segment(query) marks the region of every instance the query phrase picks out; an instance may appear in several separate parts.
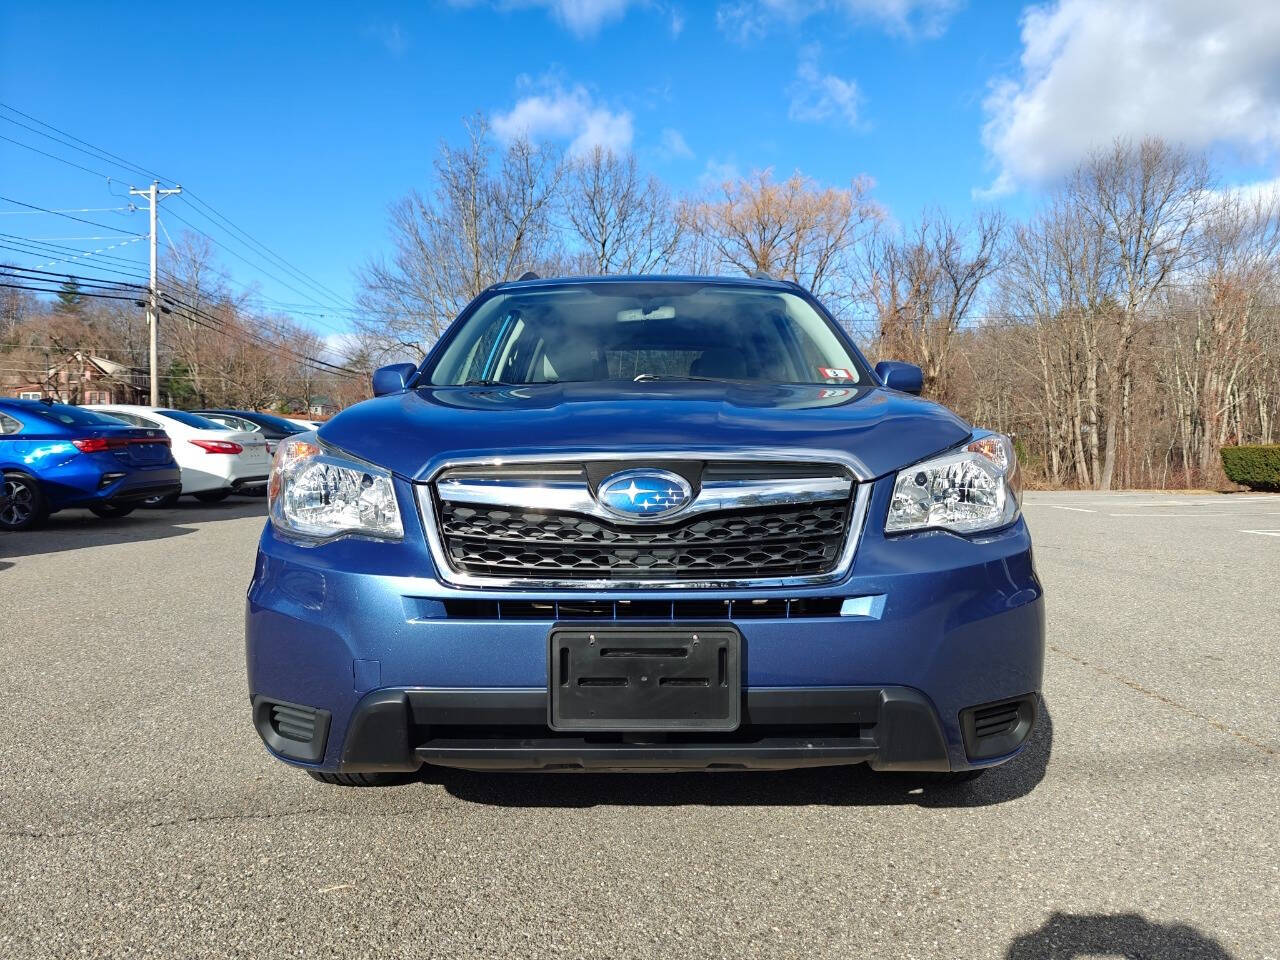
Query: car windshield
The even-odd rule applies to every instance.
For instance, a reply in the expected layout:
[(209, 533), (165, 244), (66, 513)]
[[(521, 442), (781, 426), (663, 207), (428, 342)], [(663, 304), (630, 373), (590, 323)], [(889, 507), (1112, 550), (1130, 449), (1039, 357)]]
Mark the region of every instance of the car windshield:
[(156, 412), (168, 418), (197, 429), (212, 430), (226, 430), (225, 426), (198, 415), (188, 412), (169, 409), (158, 409)]
[(255, 415), (255, 420), (260, 424), (269, 427), (286, 434), (294, 434), (302, 432), (306, 429), (284, 418), (269, 414), (260, 413)]
[(782, 290), (684, 282), (612, 282), (504, 292), (485, 301), (456, 331), (433, 367), (428, 381), (434, 385), (523, 384), (615, 380), (705, 380), (800, 384), (849, 385), (869, 382), (862, 360), (849, 350), (825, 317), (805, 297)]
[(64, 404), (52, 403), (54, 404), (34, 404), (27, 408), (38, 416), (69, 426), (123, 426), (123, 421), (104, 413)]

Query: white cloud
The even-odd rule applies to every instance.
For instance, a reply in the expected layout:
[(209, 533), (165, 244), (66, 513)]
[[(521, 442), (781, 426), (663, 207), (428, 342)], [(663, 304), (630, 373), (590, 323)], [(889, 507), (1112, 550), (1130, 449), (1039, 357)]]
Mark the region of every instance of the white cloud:
[(683, 31), (686, 21), (683, 13), (679, 8), (674, 8), (671, 12), (669, 21), (670, 31), (673, 38), (678, 38)]
[(1023, 184), (1044, 182), (1069, 170), (1091, 151), (1116, 139), (1157, 135), (1193, 148), (1229, 144), (1261, 160), (1280, 150), (1280, 3), (1249, 0), (1132, 0), (1123, 4), (1104, 0), (1061, 0), (1029, 9), (1022, 15), (1020, 76), (994, 82), (986, 101), (983, 141), (999, 170), (986, 195), (1009, 191)]
[(660, 137), (661, 150), (670, 158), (692, 158), (694, 153), (681, 133), (673, 128), (664, 128)]
[(704, 188), (714, 188), (719, 187), (725, 183), (741, 179), (741, 172), (736, 162), (732, 159), (720, 160), (713, 158), (708, 158), (703, 172), (699, 178), (699, 185)]
[[(539, 8), (547, 10), (554, 18), (578, 37), (583, 38), (596, 35), (605, 24), (623, 18), (629, 6), (645, 4), (645, 0), (492, 0), (492, 4), (500, 9)], [(449, 0), (454, 6), (473, 6), (484, 0)]]
[(377, 23), (367, 26), (364, 31), (365, 35), (382, 44), (391, 55), (398, 58), (404, 55), (408, 48), (408, 37), (397, 21), (388, 23)]
[(892, 34), (911, 37), (940, 35), (945, 29), (951, 16), (964, 0), (729, 0), (718, 7), (716, 17), (718, 27), (733, 39), (744, 43), (762, 37), (776, 24), (795, 26), (814, 14), (828, 13), (840, 16), (856, 24), (871, 23)]
[(857, 124), (861, 95), (856, 83), (833, 74), (822, 72), (819, 65), (819, 49), (815, 44), (801, 50), (795, 78), (788, 90), (790, 95), (789, 118), (803, 122), (822, 122), (838, 119), (852, 126)]
[(632, 114), (628, 111), (613, 111), (597, 103), (585, 86), (578, 84), (568, 88), (555, 81), (543, 81), (540, 90), (518, 100), (510, 111), (493, 114), (492, 126), (499, 138), (508, 141), (524, 136), (532, 140), (568, 141), (570, 155), (582, 155), (597, 146), (620, 153), (630, 150), (634, 135)]

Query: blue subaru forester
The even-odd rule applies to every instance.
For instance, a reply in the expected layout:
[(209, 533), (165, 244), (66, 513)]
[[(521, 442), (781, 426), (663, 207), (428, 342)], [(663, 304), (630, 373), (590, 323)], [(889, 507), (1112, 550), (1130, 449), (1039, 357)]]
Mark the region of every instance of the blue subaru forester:
[(428, 764), (487, 770), (739, 770), (868, 763), (872, 768), (965, 777), (1014, 757), (1026, 744), (1039, 708), (1044, 639), (1043, 599), (1018, 498), (1017, 464), (1009, 438), (976, 428), (920, 397), (921, 371), (907, 364), (881, 363), (874, 370), (818, 302), (795, 284), (759, 279), (643, 277), (531, 280), (495, 285), (471, 302), (422, 364), (384, 367), (374, 375), (374, 398), (279, 446), (270, 483), (270, 506), (247, 602), (247, 662), (254, 725), (272, 754), (330, 783), (362, 785), (391, 781)]

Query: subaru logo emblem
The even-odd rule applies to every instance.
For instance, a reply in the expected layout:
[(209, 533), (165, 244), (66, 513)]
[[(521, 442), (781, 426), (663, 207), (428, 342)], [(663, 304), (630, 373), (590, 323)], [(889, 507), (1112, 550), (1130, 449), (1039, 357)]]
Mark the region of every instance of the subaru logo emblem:
[(692, 499), (691, 485), (679, 474), (657, 469), (636, 469), (616, 473), (606, 478), (598, 487), (596, 499), (607, 512), (624, 519), (645, 520), (665, 518), (685, 508)]

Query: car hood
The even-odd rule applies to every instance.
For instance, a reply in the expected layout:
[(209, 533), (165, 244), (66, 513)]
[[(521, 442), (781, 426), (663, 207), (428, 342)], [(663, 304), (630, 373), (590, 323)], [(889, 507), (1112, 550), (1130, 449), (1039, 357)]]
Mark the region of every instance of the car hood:
[(411, 480), (427, 479), (445, 460), (500, 457), (521, 454), (562, 456), (565, 452), (737, 451), (746, 449), (836, 451), (855, 460), (864, 479), (884, 475), (965, 441), (971, 434), (970, 426), (945, 408), (920, 398), (877, 387), (837, 387), (653, 381), (637, 383), (575, 383), (517, 386), (423, 388), (373, 399), (352, 407), (327, 422), (318, 433), (323, 440)]

